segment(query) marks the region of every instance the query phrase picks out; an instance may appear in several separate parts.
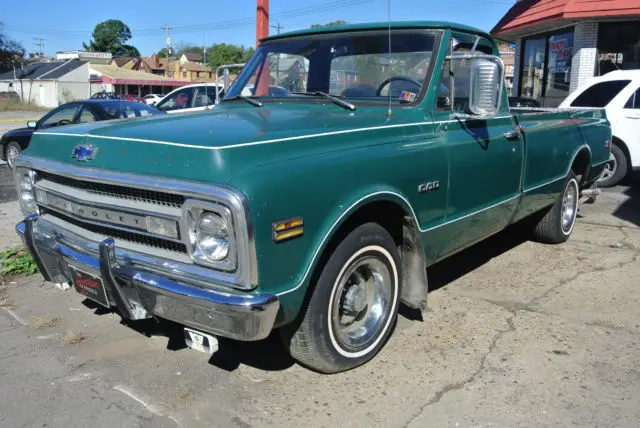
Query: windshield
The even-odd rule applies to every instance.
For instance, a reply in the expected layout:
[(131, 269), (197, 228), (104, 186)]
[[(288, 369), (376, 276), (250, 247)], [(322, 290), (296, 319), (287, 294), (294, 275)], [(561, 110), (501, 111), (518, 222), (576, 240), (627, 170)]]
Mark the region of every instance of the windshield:
[(387, 102), (390, 95), (393, 104), (413, 103), (417, 101), (430, 71), (430, 63), (436, 44), (436, 34), (423, 31), (392, 31), (390, 55), (389, 50), (389, 34), (385, 30), (376, 32), (327, 34), (278, 40), (262, 44), (242, 72), (227, 94), (226, 99), (241, 96), (259, 98), (264, 101), (275, 97), (279, 101), (307, 96), (315, 92), (321, 92), (349, 99), (354, 102)]

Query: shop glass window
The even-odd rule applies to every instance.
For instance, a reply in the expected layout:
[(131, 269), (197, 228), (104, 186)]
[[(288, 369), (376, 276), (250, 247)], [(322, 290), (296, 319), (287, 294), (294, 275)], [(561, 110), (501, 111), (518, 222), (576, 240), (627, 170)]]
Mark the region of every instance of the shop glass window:
[(585, 90), (571, 103), (571, 107), (604, 107), (625, 87), (630, 83), (630, 80), (613, 80), (596, 83)]
[(531, 39), (525, 40), (522, 72), (521, 77), (521, 96), (528, 98), (541, 99), (543, 92), (543, 86), (545, 55), (545, 38)]
[(619, 22), (599, 23), (598, 28), (598, 38), (597, 42), (598, 58), (596, 65), (596, 75), (603, 75), (611, 71), (621, 69), (625, 70), (630, 69), (640, 69), (640, 63), (640, 21), (629, 21), (627, 22)]
[(573, 53), (573, 31), (568, 33), (556, 34), (549, 36), (548, 41), (546, 80), (545, 90), (543, 96), (544, 105), (548, 106), (560, 104), (564, 98), (569, 95), (570, 90), (571, 65)]

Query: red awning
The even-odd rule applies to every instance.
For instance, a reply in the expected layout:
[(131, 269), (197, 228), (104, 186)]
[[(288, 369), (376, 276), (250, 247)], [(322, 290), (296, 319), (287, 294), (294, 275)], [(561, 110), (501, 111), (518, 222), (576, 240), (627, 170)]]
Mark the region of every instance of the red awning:
[(510, 33), (524, 30), (535, 27), (541, 24), (568, 19), (582, 19), (587, 18), (610, 17), (640, 16), (640, 2), (636, 0), (602, 0), (598, 1), (588, 0), (521, 0), (515, 4), (490, 32), (495, 36), (504, 36)]
[(130, 85), (153, 86), (166, 86), (177, 87), (184, 86), (192, 82), (169, 80), (143, 80), (131, 79), (113, 78), (103, 74), (100, 81), (104, 84), (125, 84)]

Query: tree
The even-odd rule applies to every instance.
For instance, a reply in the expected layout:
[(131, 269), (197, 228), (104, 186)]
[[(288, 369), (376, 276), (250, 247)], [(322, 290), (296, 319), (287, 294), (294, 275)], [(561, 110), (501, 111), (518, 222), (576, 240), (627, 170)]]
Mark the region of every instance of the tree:
[(230, 44), (221, 43), (219, 44), (214, 44), (209, 50), (207, 58), (208, 65), (214, 69), (220, 65), (240, 63), (246, 62), (253, 53), (253, 48), (246, 49), (242, 46)]
[(338, 20), (323, 24), (315, 24), (311, 25), (311, 28), (319, 28), (333, 26), (343, 25), (347, 24), (347, 22), (343, 20)]
[(96, 25), (92, 34), (92, 39), (89, 44), (83, 43), (84, 49), (89, 51), (98, 52), (106, 52), (111, 53), (114, 57), (131, 56), (140, 56), (139, 51), (133, 46), (125, 44), (131, 37), (131, 31), (128, 26), (119, 20), (107, 20)]
[(156, 55), (162, 58), (167, 58), (169, 56), (166, 48), (163, 48), (159, 50)]
[(9, 38), (4, 31), (4, 25), (0, 22), (0, 71), (10, 70), (14, 64), (21, 62), (25, 54), (25, 48), (18, 42)]

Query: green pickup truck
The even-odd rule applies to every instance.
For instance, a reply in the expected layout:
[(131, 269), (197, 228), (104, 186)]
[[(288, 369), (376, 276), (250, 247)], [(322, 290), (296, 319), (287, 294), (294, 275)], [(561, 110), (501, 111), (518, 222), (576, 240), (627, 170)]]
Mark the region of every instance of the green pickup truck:
[(593, 185), (610, 157), (611, 129), (603, 110), (509, 110), (504, 84), (504, 68), (494, 40), (484, 31), (447, 22), (401, 22), (330, 27), (282, 34), (264, 40), (217, 107), (201, 113), (84, 124), (34, 133), (29, 148), (16, 160), (15, 179), (26, 219), (16, 227), (45, 278), (63, 288), (70, 288), (132, 320), (156, 317), (183, 324), (189, 346), (213, 353), (218, 336), (247, 341), (261, 340), (276, 330), (293, 357), (307, 367), (329, 374), (366, 363), (383, 347), (394, 327), (400, 303), (424, 310), (428, 291), (427, 267), (523, 219), (531, 222), (533, 238), (552, 245), (567, 240), (573, 229), (580, 199), (594, 194)]

